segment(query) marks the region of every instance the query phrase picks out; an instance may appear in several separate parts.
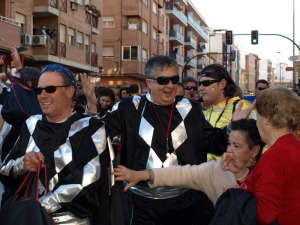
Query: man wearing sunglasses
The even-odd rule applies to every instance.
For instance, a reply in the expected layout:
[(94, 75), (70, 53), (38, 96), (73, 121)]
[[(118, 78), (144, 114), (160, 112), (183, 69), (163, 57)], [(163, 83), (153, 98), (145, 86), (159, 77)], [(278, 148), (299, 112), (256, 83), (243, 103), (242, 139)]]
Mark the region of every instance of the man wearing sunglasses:
[[(54, 221), (59, 224), (81, 224), (85, 225), (100, 224), (100, 221), (94, 223), (93, 218), (97, 211), (97, 216), (101, 214), (104, 221), (109, 215), (108, 206), (109, 202), (107, 173), (108, 175), (108, 152), (106, 146), (106, 134), (103, 122), (95, 118), (76, 113), (73, 109), (73, 99), (76, 94), (77, 85), (73, 75), (70, 71), (61, 65), (57, 64), (52, 64), (47, 66), (43, 69), (36, 89), (35, 89), (43, 114), (38, 114), (30, 117), (23, 126), (18, 141), (5, 160), (0, 168), (1, 176), (1, 180), (5, 181), (5, 185), (8, 191), (7, 195), (10, 195), (12, 191), (16, 190), (24, 174), (28, 172), (36, 172), (38, 162), (42, 161), (42, 166), (47, 168), (49, 190), (48, 194), (42, 196), (40, 199), (41, 204), (51, 215)], [(105, 205), (103, 214), (99, 207), (101, 204)], [(101, 202), (97, 199), (101, 198)]]
[(183, 79), (182, 82), (183, 85), (185, 90), (185, 97), (192, 99), (194, 99), (194, 96), (197, 92), (198, 94), (198, 85), (196, 80), (192, 77), (187, 77)]
[(263, 79), (260, 79), (256, 81), (256, 85), (255, 94), (256, 96), (259, 95), (260, 92), (268, 88), (269, 88), (269, 82), (267, 80)]
[[(200, 78), (199, 87), (203, 100), (206, 104), (210, 104), (213, 106), (203, 112), (208, 122), (214, 127), (221, 128), (221, 129), (225, 128), (232, 118), (233, 113), (236, 108), (238, 103), (241, 101), (243, 102), (243, 109), (247, 108), (251, 105), (250, 101), (242, 100), (237, 96), (235, 96), (236, 91), (237, 87), (227, 70), (221, 65), (217, 64), (212, 64), (207, 66), (202, 69)], [(209, 153), (208, 160), (211, 160), (217, 157)]]
[[(105, 125), (111, 137), (122, 134), (121, 164), (131, 169), (140, 170), (190, 164), (199, 164), (206, 161), (207, 148), (220, 155), (225, 151), (227, 144), (227, 138), (225, 130), (214, 128), (208, 123), (203, 114), (200, 104), (187, 98), (176, 96), (179, 79), (177, 62), (169, 56), (155, 56), (146, 62), (145, 73), (146, 82), (150, 92), (143, 96), (134, 96), (123, 99), (101, 120), (105, 120)], [(130, 189), (134, 208), (129, 207), (129, 217), (125, 224), (139, 225), (143, 224), (152, 225), (175, 225), (208, 224), (212, 215), (209, 210), (213, 208), (207, 197), (202, 192), (180, 188), (167, 187), (156, 189), (150, 189), (146, 183), (142, 182)], [(88, 101), (88, 108), (91, 113), (96, 113), (95, 103), (95, 96), (91, 90), (91, 84), (86, 75), (81, 74), (81, 78)]]

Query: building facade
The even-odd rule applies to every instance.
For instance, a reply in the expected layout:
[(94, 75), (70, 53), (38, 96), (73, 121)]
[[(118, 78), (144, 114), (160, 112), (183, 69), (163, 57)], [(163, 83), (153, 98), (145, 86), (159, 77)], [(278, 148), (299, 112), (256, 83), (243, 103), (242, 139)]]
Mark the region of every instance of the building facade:
[(22, 52), (22, 57), (25, 66), (33, 66), (40, 68), (46, 64), (53, 63), (59, 63), (67, 67), (75, 74), (81, 72), (89, 73), (95, 77), (99, 77), (100, 69), (102, 62), (102, 57), (98, 55), (102, 50), (102, 23), (100, 22), (102, 7), (102, 1), (96, 0), (78, 0), (74, 1), (58, 0), (30, 0), (26, 1), (18, 0), (13, 1), (7, 0), (0, 1), (0, 13), (1, 17), (0, 24), (0, 29), (10, 31), (8, 32), (1, 32), (0, 47), (1, 55), (5, 55), (6, 61), (1, 64), (1, 73), (10, 66), (10, 48), (13, 46), (18, 46), (22, 45), (28, 47), (27, 51)]

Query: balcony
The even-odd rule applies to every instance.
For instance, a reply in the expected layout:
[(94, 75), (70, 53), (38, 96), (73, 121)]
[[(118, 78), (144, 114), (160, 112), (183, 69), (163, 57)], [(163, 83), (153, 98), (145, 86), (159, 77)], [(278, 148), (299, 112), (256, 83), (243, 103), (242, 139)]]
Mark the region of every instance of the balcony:
[(196, 68), (197, 66), (197, 59), (193, 58), (192, 60), (191, 57), (187, 56), (186, 58), (185, 56), (185, 61), (184, 62), (187, 68)]
[(175, 45), (183, 45), (184, 43), (184, 36), (182, 34), (175, 30), (171, 31), (170, 30), (169, 37), (169, 41), (173, 43)]
[(180, 9), (177, 5), (178, 4), (170, 3), (172, 2), (167, 2), (165, 8), (165, 13), (173, 20), (174, 24), (180, 24), (184, 26), (187, 26), (187, 22), (188, 20), (186, 16)]
[(125, 0), (127, 1), (122, 1), (122, 16), (138, 16), (142, 17), (141, 3), (143, 5), (140, 0)]
[(188, 23), (188, 27), (190, 28), (199, 35), (200, 39), (200, 41), (203, 41), (208, 42), (209, 38), (209, 34), (202, 28), (198, 22), (194, 20), (193, 16), (191, 14), (187, 16)]
[(33, 15), (36, 17), (42, 17), (59, 16), (59, 11), (62, 11), (67, 12), (67, 1), (65, 0), (39, 0), (41, 1), (36, 1), (34, 2), (33, 11)]
[(191, 37), (185, 37), (184, 40), (184, 44), (187, 48), (192, 49), (196, 49), (197, 47), (197, 43), (195, 39)]
[(175, 59), (176, 60), (178, 65), (183, 66), (184, 66), (184, 57), (176, 53), (172, 53), (171, 52), (170, 57)]

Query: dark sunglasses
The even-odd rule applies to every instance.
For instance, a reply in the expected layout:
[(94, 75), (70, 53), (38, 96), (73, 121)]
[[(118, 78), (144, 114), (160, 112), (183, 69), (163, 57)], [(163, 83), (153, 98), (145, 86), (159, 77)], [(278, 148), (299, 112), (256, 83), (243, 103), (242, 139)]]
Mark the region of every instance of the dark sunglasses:
[(267, 88), (260, 87), (256, 88), (261, 91), (267, 89)]
[(207, 87), (214, 83), (220, 82), (220, 80), (204, 80), (200, 82), (199, 83), (199, 88), (202, 84), (204, 87)]
[(178, 84), (179, 82), (179, 77), (177, 74), (176, 76), (168, 77), (161, 76), (161, 77), (153, 78), (151, 79), (158, 81), (156, 82), (160, 85), (167, 85), (171, 80), (172, 84)]
[(43, 88), (35, 88), (34, 90), (37, 95), (40, 95), (41, 94), (44, 89), (46, 93), (53, 93), (55, 92), (57, 88), (62, 87), (68, 87), (73, 85), (63, 85), (61, 86), (47, 86)]
[(187, 86), (186, 85), (185, 90), (192, 90), (197, 91), (197, 87)]

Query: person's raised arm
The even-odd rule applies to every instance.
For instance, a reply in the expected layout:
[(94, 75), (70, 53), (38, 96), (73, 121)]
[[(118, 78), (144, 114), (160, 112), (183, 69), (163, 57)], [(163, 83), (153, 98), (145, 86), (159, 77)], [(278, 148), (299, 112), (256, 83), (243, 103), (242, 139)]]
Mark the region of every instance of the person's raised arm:
[(251, 111), (254, 107), (255, 105), (255, 101), (247, 108), (246, 109), (242, 109), (243, 107), (243, 103), (244, 105), (243, 101), (240, 101), (237, 107), (232, 116), (232, 121), (240, 120), (241, 119), (245, 119), (249, 118), (249, 116), (251, 112)]
[(21, 69), (23, 67), (20, 57), (19, 52), (18, 52), (16, 47), (13, 47), (11, 50), (11, 54), (14, 64), (15, 68), (17, 69)]
[(85, 73), (81, 73), (79, 74), (80, 76), (83, 88), (84, 93), (87, 99), (87, 107), (89, 112), (93, 113), (97, 113), (97, 109), (96, 104), (97, 106), (97, 100), (95, 92), (95, 89), (93, 84), (88, 77), (89, 76)]

